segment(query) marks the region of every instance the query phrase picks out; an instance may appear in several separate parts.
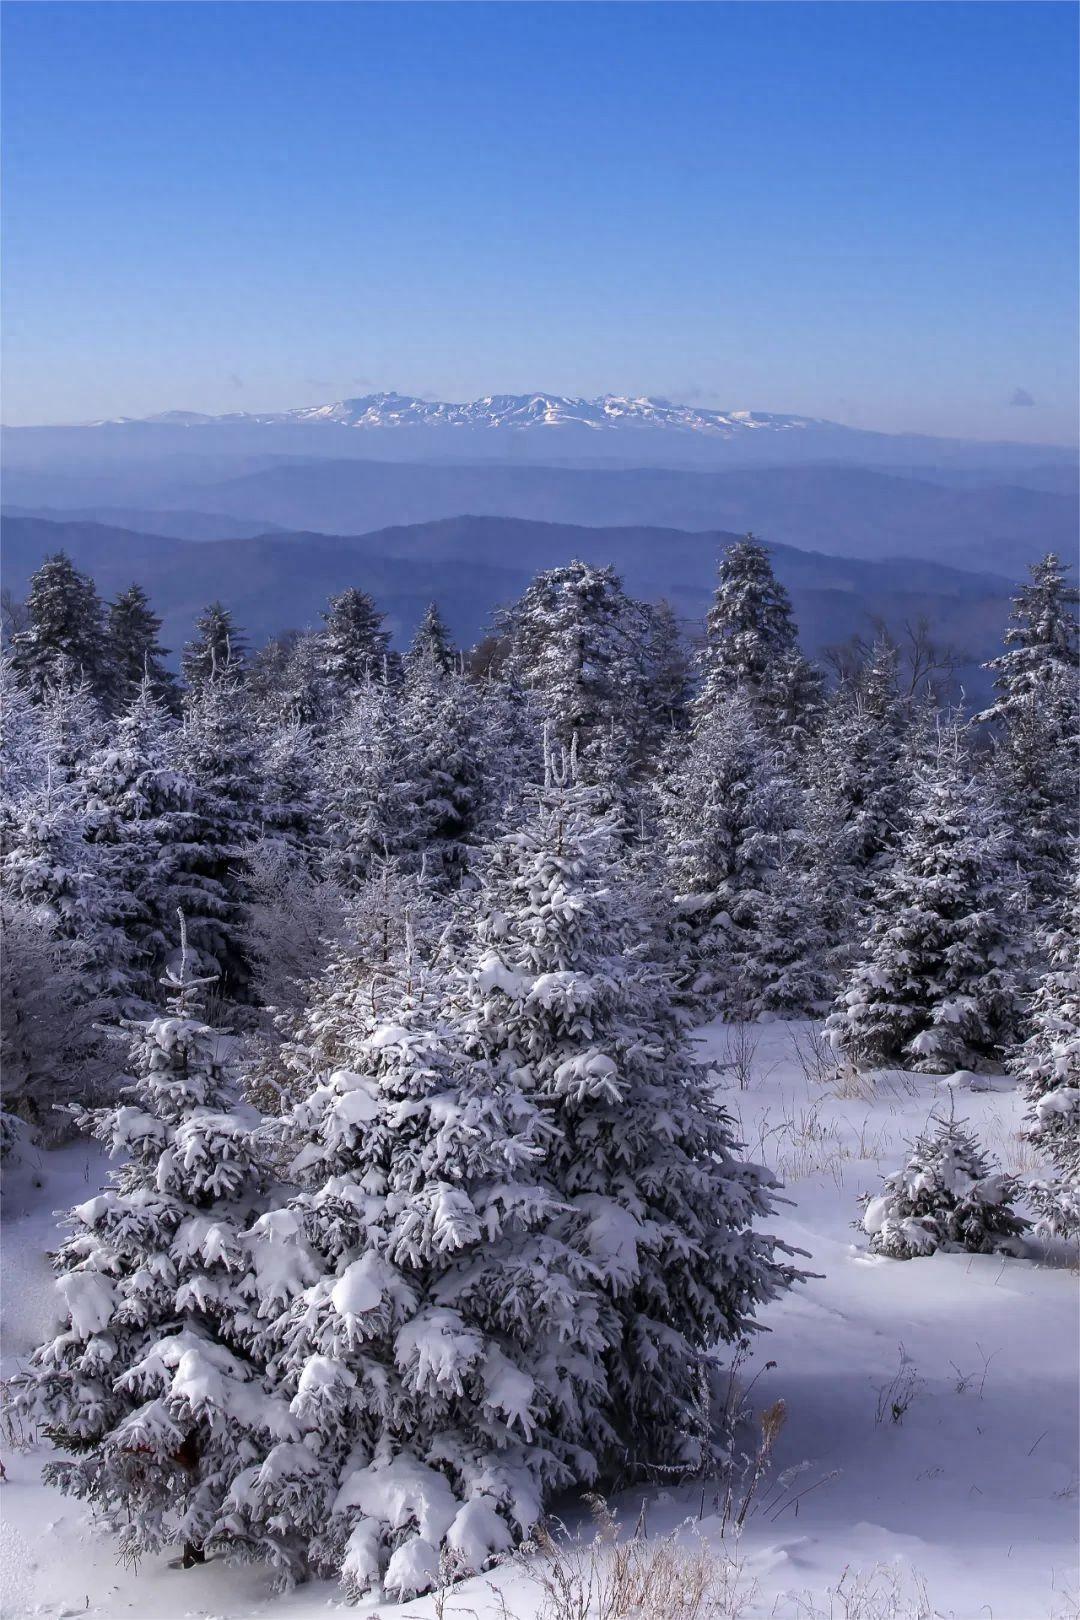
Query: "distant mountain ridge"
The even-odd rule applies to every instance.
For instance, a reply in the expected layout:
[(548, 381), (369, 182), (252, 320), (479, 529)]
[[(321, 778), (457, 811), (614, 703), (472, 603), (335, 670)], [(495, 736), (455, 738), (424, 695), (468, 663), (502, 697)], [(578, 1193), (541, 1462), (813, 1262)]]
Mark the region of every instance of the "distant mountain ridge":
[(657, 396), (604, 394), (590, 398), (540, 392), (492, 395), (465, 402), (429, 400), (393, 392), (380, 392), (282, 411), (211, 414), (175, 409), (142, 418), (123, 416), (63, 426), (5, 428), (5, 458), (14, 465), (48, 456), (184, 453), (238, 454), (290, 453), (414, 460), (508, 459), (662, 466), (732, 466), (832, 461), (861, 465), (945, 465), (988, 469), (1076, 459), (1065, 447), (981, 442), (874, 431), (811, 416), (677, 403)]
[(531, 430), (572, 426), (598, 432), (630, 428), (658, 428), (681, 433), (702, 433), (729, 439), (741, 433), (760, 430), (785, 432), (819, 426), (839, 426), (805, 417), (739, 410), (722, 411), (675, 404), (662, 398), (609, 395), (586, 398), (543, 393), (490, 395), (468, 402), (431, 401), (394, 392), (383, 392), (315, 406), (268, 413), (235, 412), (217, 416), (185, 411), (169, 411), (142, 418), (123, 417), (92, 422), (88, 426), (125, 425), (136, 421), (193, 428), (216, 423), (255, 423), (259, 424), (322, 423), (355, 429), (430, 426)]
[[(659, 469), (610, 469), (456, 463), (437, 465), (350, 459), (282, 461), (199, 490), (207, 510), (222, 515), (220, 533), (170, 529), (166, 515), (147, 523), (113, 513), (98, 520), (189, 538), (227, 538), (226, 520), (247, 522), (247, 534), (277, 528), (350, 534), (471, 514), (604, 528), (652, 526), (697, 531), (754, 532), (767, 540), (827, 554), (878, 559), (915, 555), (953, 566), (1016, 577), (1050, 548), (1069, 554), (1077, 531), (1076, 497), (1003, 485), (965, 489), (860, 468), (808, 467), (670, 473)], [(61, 520), (66, 512), (39, 510), (39, 515)]]
[[(195, 543), (98, 525), (9, 516), (2, 523), (6, 586), (19, 598), (43, 557), (62, 548), (92, 577), (107, 600), (136, 580), (146, 588), (164, 621), (163, 640), (175, 652), (189, 638), (195, 616), (209, 600), (222, 599), (255, 645), (286, 628), (316, 627), (330, 594), (355, 584), (369, 591), (385, 614), (398, 646), (405, 645), (429, 602), (437, 599), (459, 645), (472, 645), (491, 625), (496, 609), (518, 597), (536, 571), (575, 559), (616, 566), (632, 594), (649, 600), (668, 599), (691, 634), (699, 629), (711, 598), (719, 555), (738, 535), (717, 531), (698, 533), (644, 526), (597, 528), (493, 517), (460, 517), (349, 536), (299, 532)], [(990, 691), (979, 664), (998, 650), (1008, 612), (1011, 581), (991, 574), (969, 573), (920, 558), (866, 561), (770, 545), (776, 573), (791, 595), (804, 647), (812, 655), (884, 620), (896, 633), (925, 615), (938, 637), (961, 647), (966, 655), (961, 678), (973, 702)]]

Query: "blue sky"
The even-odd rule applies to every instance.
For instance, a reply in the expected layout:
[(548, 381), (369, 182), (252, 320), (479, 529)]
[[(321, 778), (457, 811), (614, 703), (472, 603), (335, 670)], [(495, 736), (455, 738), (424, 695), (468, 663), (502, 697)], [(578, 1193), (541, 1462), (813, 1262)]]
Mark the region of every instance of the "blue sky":
[(387, 388), (446, 399), (523, 390), (650, 393), (724, 407), (803, 412), (890, 430), (1065, 442), (1076, 428), (1076, 7), (1064, 4), (288, 4), (90, 4), (4, 5), (4, 420), (57, 421), (176, 407), (211, 410), (283, 408)]

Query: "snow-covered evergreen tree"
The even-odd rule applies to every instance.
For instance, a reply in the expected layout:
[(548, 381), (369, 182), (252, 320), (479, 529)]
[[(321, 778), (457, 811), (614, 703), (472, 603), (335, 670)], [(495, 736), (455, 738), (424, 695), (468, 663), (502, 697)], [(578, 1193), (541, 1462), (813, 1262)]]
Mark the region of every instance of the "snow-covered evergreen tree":
[(119, 921), (131, 950), (132, 996), (152, 1002), (171, 947), (177, 905), (194, 899), (185, 869), (196, 830), (193, 824), (194, 786), (172, 764), (174, 721), (154, 692), (153, 676), (147, 675), (137, 687), (128, 707), (88, 762), (81, 778), (85, 835), (99, 863), (104, 864), (121, 899)]
[(701, 1462), (703, 1439), (694, 1417), (698, 1381), (718, 1343), (743, 1333), (757, 1303), (768, 1298), (792, 1276), (771, 1239), (753, 1232), (753, 1222), (769, 1212), (771, 1176), (739, 1159), (729, 1122), (682, 1035), (668, 976), (654, 961), (638, 896), (626, 879), (623, 854), (610, 817), (596, 817), (592, 790), (551, 782), (526, 823), (492, 848), (459, 952), (469, 971), (459, 1011), (467, 1056), (516, 1081), (546, 1113), (554, 1130), (546, 1157), (547, 1171), (566, 1206), (553, 1229), (596, 1270), (601, 1299), (608, 1436), (600, 1461), (607, 1478)]
[(699, 712), (706, 712), (738, 691), (752, 702), (758, 723), (773, 740), (797, 752), (805, 747), (819, 720), (823, 697), (821, 676), (799, 652), (796, 627), (788, 594), (775, 576), (767, 548), (750, 535), (726, 550), (720, 562), (718, 584), (706, 621), (706, 640), (700, 654), (701, 683), (695, 704)]
[(266, 840), (281, 842), (303, 864), (313, 868), (321, 857), (323, 842), (325, 768), (321, 756), (322, 738), (314, 726), (289, 719), (281, 719), (275, 724), (263, 724), (260, 728), (259, 790), (261, 798), (261, 818)]
[[(339, 932), (330, 938), (325, 964), (317, 976), (297, 986), (292, 996), (280, 995), (270, 1003), (280, 1010), (275, 1022), (275, 1037), (265, 1044), (256, 1087), (276, 1115), (308, 1094), (320, 1075), (361, 1063), (364, 1043), (402, 998), (412, 963), (429, 960), (437, 952), (447, 918), (444, 902), (434, 897), (420, 873), (403, 870), (399, 862), (384, 857), (376, 860), (368, 877), (347, 898)], [(279, 980), (289, 960), (289, 951), (272, 956), (273, 943), (268, 934), (266, 966), (262, 973), (259, 951), (255, 955), (258, 982)]]
[(807, 753), (800, 772), (805, 783), (805, 868), (824, 931), (827, 963), (831, 974), (846, 972), (869, 924), (875, 893), (894, 855), (905, 821), (914, 763), (912, 716), (897, 687), (895, 649), (880, 641), (856, 680), (842, 683), (828, 698), (814, 745)]
[(824, 942), (821, 918), (801, 861), (800, 796), (786, 772), (779, 750), (759, 729), (749, 695), (740, 690), (697, 710), (690, 738), (661, 782), (662, 828), (669, 888), (673, 896), (675, 961), (682, 995), (692, 1003), (740, 1017), (807, 1011), (821, 995)]
[(480, 749), (483, 765), (483, 800), (480, 823), (483, 838), (488, 841), (517, 823), (525, 812), (532, 784), (541, 779), (543, 768), (543, 717), (538, 695), (509, 680), (485, 678), (476, 687), (481, 732)]
[(390, 638), (383, 626), (383, 615), (366, 592), (352, 586), (331, 599), (324, 617), (326, 628), (322, 635), (324, 675), (339, 697), (347, 699), (365, 684), (382, 679), (389, 653)]
[(341, 890), (313, 864), (305, 861), (301, 852), (276, 838), (265, 838), (252, 845), (245, 861), (248, 875), (247, 941), (246, 954), (251, 964), (251, 991), (257, 1003), (267, 1009), (299, 1011), (303, 998), (326, 965), (332, 951), (346, 931), (346, 902)]
[(443, 676), (457, 669), (458, 660), (449, 631), (442, 617), (437, 603), (432, 602), (428, 607), (416, 631), (404, 661), (406, 670), (419, 666), (432, 668)]
[(1028, 1225), (1011, 1207), (1020, 1189), (1015, 1179), (991, 1167), (972, 1133), (952, 1117), (941, 1119), (919, 1137), (904, 1168), (885, 1178), (884, 1193), (865, 1202), (862, 1223), (872, 1251), (897, 1259), (911, 1259), (937, 1251), (1022, 1254), (1021, 1238)]
[(409, 656), (395, 720), (404, 740), (409, 788), (410, 834), (432, 881), (451, 889), (465, 875), (471, 850), (475, 847), (484, 804), (484, 736), (476, 689), (463, 677), (443, 667), (436, 654), (419, 647)]
[(985, 667), (995, 672), (996, 701), (979, 719), (995, 723), (995, 769), (1015, 833), (1016, 850), (1029, 879), (1034, 907), (1045, 916), (1053, 908), (1070, 878), (1076, 819), (1076, 784), (1080, 766), (1080, 654), (1076, 608), (1079, 596), (1059, 558), (1051, 553), (1031, 568), (1031, 578), (1014, 599), (1011, 623), (1005, 634), (1006, 651)]
[(135, 1027), (128, 1101), (84, 1120), (121, 1162), (107, 1190), (69, 1212), (69, 1234), (55, 1258), (65, 1327), (37, 1350), (17, 1383), (19, 1403), (70, 1458), (48, 1464), (44, 1475), (64, 1491), (87, 1500), (117, 1527), (125, 1556), (180, 1547), (185, 1564), (202, 1561), (204, 1546), (219, 1528), (223, 1499), (253, 1450), (298, 1433), (286, 1406), (268, 1394), (248, 1349), (257, 1285), (243, 1241), (245, 1226), (262, 1209), (264, 1175), (252, 1111), (235, 1107), (220, 1059), (221, 1033), (203, 1023), (196, 1008), (201, 982), (190, 977), (188, 953), (182, 951), (180, 969), (168, 982), (168, 1011)]
[(50, 745), (43, 728), (40, 708), (32, 702), (28, 688), (18, 675), (7, 652), (0, 654), (0, 712), (3, 722), (0, 732), (0, 832), (6, 840), (8, 827), (15, 803), (41, 780), (46, 772)]
[(175, 712), (179, 706), (175, 678), (163, 663), (168, 651), (158, 641), (162, 620), (153, 612), (146, 591), (135, 582), (109, 605), (106, 635), (106, 653), (111, 707), (122, 710), (132, 701), (145, 680), (149, 678), (154, 695), (170, 711)]
[(335, 692), (325, 673), (325, 650), (322, 634), (290, 632), (268, 642), (255, 653), (247, 666), (247, 685), (250, 698), (264, 723), (272, 726), (279, 723), (310, 728), (313, 735), (319, 736), (332, 717), (335, 705)]
[(200, 614), (195, 623), (195, 637), (185, 645), (181, 658), (182, 676), (189, 689), (198, 689), (213, 680), (226, 677), (235, 683), (243, 676), (246, 663), (246, 646), (243, 634), (234, 623), (231, 612), (218, 601), (214, 601)]
[(645, 650), (647, 679), (646, 700), (654, 736), (653, 750), (660, 748), (669, 736), (684, 731), (688, 723), (693, 684), (691, 661), (673, 609), (666, 600), (647, 608), (648, 629)]
[(96, 749), (106, 740), (108, 725), (105, 709), (95, 694), (90, 681), (65, 658), (60, 658), (55, 667), (55, 679), (45, 686), (38, 699), (39, 735), (54, 775), (58, 773), (72, 779), (79, 776)]
[(716, 594), (706, 620), (706, 640), (702, 655), (703, 688), (700, 701), (705, 705), (740, 688), (758, 692), (768, 683), (775, 663), (797, 649), (797, 633), (787, 592), (774, 575), (767, 548), (748, 534), (745, 539), (727, 548), (721, 560)]
[(26, 603), (29, 625), (13, 638), (13, 664), (34, 700), (40, 700), (48, 687), (56, 685), (63, 665), (87, 682), (97, 698), (107, 696), (108, 672), (102, 606), (93, 581), (76, 569), (64, 552), (49, 557), (31, 577)]
[(934, 754), (917, 775), (909, 821), (893, 868), (879, 886), (869, 933), (829, 1023), (833, 1044), (860, 1067), (907, 1063), (932, 1073), (998, 1062), (1014, 1036), (1018, 1017), (1021, 958), (1015, 921), (1024, 904), (1014, 867), (1009, 866), (1009, 838), (986, 780), (972, 775), (955, 726), (945, 726)]
[(576, 738), (581, 771), (589, 779), (602, 778), (610, 793), (616, 783), (626, 783), (639, 768), (650, 737), (648, 704), (650, 615), (627, 595), (616, 571), (576, 561), (538, 574), (520, 600), (504, 615), (503, 628), (510, 644), (502, 677), (537, 695), (553, 735), (566, 747)]
[(1059, 907), (1058, 925), (1048, 927), (1040, 944), (1048, 968), (1036, 986), (1028, 1011), (1028, 1038), (1012, 1053), (1009, 1066), (1024, 1086), (1028, 1101), (1028, 1136), (1049, 1161), (1050, 1176), (1038, 1175), (1026, 1190), (1040, 1217), (1040, 1226), (1049, 1233), (1069, 1238), (1080, 1235), (1080, 877), (1074, 872), (1072, 890)]
[(381, 858), (419, 860), (412, 752), (400, 720), (401, 694), (379, 680), (363, 682), (330, 727), (321, 756), (323, 770), (321, 793), (325, 807), (326, 873), (347, 892), (358, 891)]
[(286, 1123), (301, 1193), (257, 1224), (251, 1239), (255, 1272), (261, 1278), (272, 1374), (304, 1436), (278, 1445), (235, 1481), (229, 1531), (258, 1552), (280, 1535), (279, 1563), (292, 1570), (303, 1553), (316, 1572), (341, 1575), (350, 1597), (378, 1587), (404, 1598), (434, 1587), (446, 1562), (458, 1574), (481, 1569), (530, 1531), (553, 1490), (594, 1476), (596, 1443), (603, 1437), (599, 1307), (590, 1290), (592, 1269), (571, 1244), (550, 1231), (562, 1205), (543, 1177), (543, 1158), (551, 1132), (543, 1110), (506, 1068), (463, 1057), (439, 1015), (439, 984), (414, 971), (395, 1010), (359, 1043), (356, 1069), (326, 1073)]
[(86, 1095), (100, 1078), (99, 1041), (92, 1024), (96, 1009), (87, 1003), (77, 947), (51, 930), (42, 914), (4, 897), (0, 902), (0, 1103), (4, 1115), (30, 1126), (46, 1142), (60, 1131), (62, 1120), (55, 1110)]
[(262, 832), (258, 733), (242, 687), (228, 671), (197, 684), (187, 695), (183, 722), (172, 737), (171, 756), (175, 766), (191, 785), (192, 796), (183, 849), (176, 851), (185, 882), (181, 903), (187, 917), (189, 934), (205, 965), (221, 975), (223, 990), (237, 998), (245, 993), (250, 970), (245, 947), (249, 893), (245, 863), (248, 848)]
[(1005, 634), (1006, 651), (985, 666), (996, 674), (997, 700), (982, 718), (1007, 720), (1010, 708), (1032, 697), (1041, 702), (1047, 698), (1047, 683), (1054, 670), (1080, 672), (1080, 650), (1076, 609), (1080, 599), (1080, 592), (1069, 580), (1061, 559), (1050, 552), (1040, 562), (1031, 566), (1031, 577), (1014, 598), (1011, 622)]
[(135, 947), (125, 930), (137, 907), (109, 853), (89, 842), (84, 775), (85, 764), (72, 733), (69, 748), (55, 754), (50, 740), (63, 738), (71, 713), (77, 711), (77, 696), (70, 705), (62, 693), (51, 718), (58, 723), (50, 728), (50, 706), (57, 694), (49, 690), (41, 710), (39, 771), (28, 775), (17, 792), (6, 794), (0, 869), (0, 888), (8, 901), (27, 910), (54, 940), (66, 942), (65, 964), (78, 980), (80, 1005), (99, 1019), (115, 1018), (138, 1004), (139, 980)]

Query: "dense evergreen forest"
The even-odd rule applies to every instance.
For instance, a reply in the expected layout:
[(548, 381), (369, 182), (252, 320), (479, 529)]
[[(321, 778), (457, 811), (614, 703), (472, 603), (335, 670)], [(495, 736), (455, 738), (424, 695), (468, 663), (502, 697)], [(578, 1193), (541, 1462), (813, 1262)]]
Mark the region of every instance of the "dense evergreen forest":
[[(703, 639), (692, 651), (668, 607), (631, 599), (613, 570), (576, 563), (542, 572), (476, 649), (455, 649), (434, 603), (402, 656), (363, 589), (334, 597), (317, 632), (289, 634), (253, 651), (221, 602), (205, 608), (173, 676), (152, 605), (137, 584), (108, 605), (63, 554), (46, 560), (14, 618), (3, 662), (3, 1150), (10, 1160), (77, 1130), (105, 1142), (119, 1161), (110, 1190), (73, 1210), (56, 1263), (70, 1320), (22, 1374), (17, 1397), (66, 1456), (48, 1466), (60, 1486), (117, 1515), (128, 1553), (175, 1545), (189, 1564), (215, 1551), (272, 1561), (284, 1578), (339, 1573), (348, 1591), (426, 1592), (447, 1566), (474, 1572), (526, 1535), (561, 1488), (671, 1477), (702, 1464), (712, 1445), (708, 1352), (745, 1334), (759, 1305), (802, 1278), (798, 1256), (765, 1234), (776, 1181), (747, 1159), (690, 1034), (705, 1019), (819, 1018), (843, 1066), (1015, 1074), (1042, 1169), (1026, 1191), (1044, 1233), (1080, 1232), (1080, 991), (1077, 976), (1078, 595), (1053, 554), (1018, 589), (986, 711), (972, 715), (942, 687), (932, 650), (882, 637), (841, 650), (827, 671), (808, 661), (766, 549), (749, 537), (725, 552)], [(873, 1249), (903, 1259), (943, 1246), (1006, 1250), (1028, 1224), (973, 1138), (945, 1120), (863, 1214)]]

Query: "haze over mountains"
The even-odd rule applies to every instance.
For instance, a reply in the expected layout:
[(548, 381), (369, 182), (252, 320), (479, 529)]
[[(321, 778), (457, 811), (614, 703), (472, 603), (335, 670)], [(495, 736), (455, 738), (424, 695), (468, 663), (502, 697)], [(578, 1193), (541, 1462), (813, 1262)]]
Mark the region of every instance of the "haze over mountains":
[[(471, 645), (489, 628), (497, 608), (514, 600), (537, 571), (576, 558), (617, 567), (630, 593), (653, 601), (666, 596), (692, 635), (703, 618), (712, 593), (718, 555), (737, 535), (720, 531), (693, 533), (654, 527), (582, 527), (494, 517), (461, 517), (349, 536), (304, 532), (205, 542), (185, 541), (93, 524), (8, 516), (3, 521), (6, 584), (18, 596), (44, 556), (61, 549), (93, 577), (106, 599), (138, 579), (164, 618), (163, 640), (175, 653), (190, 635), (194, 617), (210, 599), (226, 601), (255, 645), (285, 628), (317, 626), (329, 595), (357, 583), (376, 597), (399, 644), (406, 643), (429, 601), (437, 599), (459, 645)], [(792, 597), (805, 649), (813, 655), (882, 619), (897, 632), (925, 615), (938, 635), (965, 653), (960, 677), (971, 695), (981, 695), (986, 682), (977, 665), (997, 650), (1008, 610), (1009, 582), (997, 576), (954, 569), (927, 560), (875, 561), (835, 557), (774, 544), (773, 565)]]
[(438, 598), (460, 642), (473, 642), (537, 571), (577, 557), (615, 565), (637, 596), (670, 598), (692, 634), (707, 607), (719, 549), (749, 530), (771, 545), (811, 654), (883, 619), (896, 629), (921, 616), (966, 654), (963, 678), (971, 693), (982, 689), (977, 664), (999, 644), (1010, 586), (1048, 549), (1072, 556), (1077, 528), (1076, 462), (1061, 448), (986, 444), (870, 433), (807, 417), (713, 410), (652, 399), (501, 395), (456, 405), (384, 393), (300, 410), (211, 417), (184, 411), (68, 427), (7, 429), (4, 436), (5, 582), (18, 595), (43, 555), (63, 547), (107, 595), (138, 579), (165, 617), (165, 642), (178, 649), (206, 600), (225, 599), (255, 643), (287, 627), (315, 624), (330, 593), (358, 583), (379, 599), (400, 639), (408, 635), (430, 599)]

